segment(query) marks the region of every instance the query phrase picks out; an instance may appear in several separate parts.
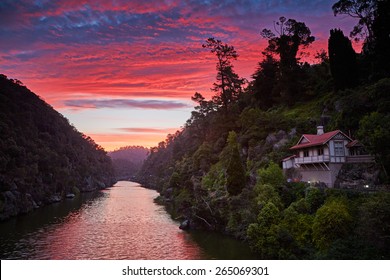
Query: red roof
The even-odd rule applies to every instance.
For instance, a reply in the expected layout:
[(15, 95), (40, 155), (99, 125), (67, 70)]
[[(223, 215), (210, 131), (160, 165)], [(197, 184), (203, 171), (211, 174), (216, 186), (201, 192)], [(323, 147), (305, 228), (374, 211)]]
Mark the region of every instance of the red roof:
[[(315, 146), (324, 145), (336, 135), (339, 133), (343, 134), (346, 137), (351, 140), (353, 139), (351, 139), (342, 132), (340, 130), (337, 130), (329, 132), (320, 135), (314, 134), (303, 134), (302, 136), (296, 145), (290, 148), (290, 149), (295, 150), (293, 149), (298, 149)], [(300, 144), (304, 138), (305, 139), (309, 142)]]

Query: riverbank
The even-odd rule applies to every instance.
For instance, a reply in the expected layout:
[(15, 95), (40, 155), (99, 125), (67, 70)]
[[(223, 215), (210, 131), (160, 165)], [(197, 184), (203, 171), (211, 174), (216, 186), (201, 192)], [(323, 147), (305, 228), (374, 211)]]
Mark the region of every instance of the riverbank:
[(15, 217), (0, 224), (0, 259), (129, 259), (253, 259), (249, 248), (236, 240), (215, 233), (200, 231), (185, 232), (179, 229), (179, 223), (171, 218), (163, 206), (153, 202), (154, 198), (158, 196), (158, 192), (142, 187), (138, 184), (130, 182), (118, 182), (114, 187), (96, 192), (82, 193), (78, 197), (53, 204), (24, 215)]
[(67, 191), (63, 190), (56, 193), (55, 189), (51, 191), (54, 188), (50, 188), (43, 186), (32, 188), (26, 188), (15, 183), (12, 184), (10, 190), (0, 191), (0, 222), (4, 221), (13, 217), (20, 215), (24, 215), (37, 209), (51, 204), (60, 202), (64, 200), (73, 198), (81, 193), (92, 192), (99, 190), (105, 189), (111, 186), (117, 182), (111, 178), (106, 178), (104, 181), (95, 179), (91, 177), (84, 178), (84, 184), (78, 187), (73, 187)]

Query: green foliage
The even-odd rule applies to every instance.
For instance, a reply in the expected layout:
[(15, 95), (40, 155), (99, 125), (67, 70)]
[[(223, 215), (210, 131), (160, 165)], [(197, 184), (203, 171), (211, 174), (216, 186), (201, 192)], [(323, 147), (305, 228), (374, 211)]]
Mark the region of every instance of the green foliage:
[(258, 171), (259, 177), (259, 182), (262, 184), (269, 184), (274, 187), (274, 188), (279, 189), (283, 186), (286, 181), (285, 177), (284, 177), (282, 169), (275, 163), (271, 161), (268, 166), (269, 167), (261, 169)]
[(305, 196), (305, 200), (307, 204), (309, 212), (311, 213), (315, 213), (319, 207), (323, 204), (326, 198), (326, 196), (323, 190), (318, 189), (320, 188), (312, 187), (308, 187), (305, 192), (306, 192)]
[(385, 114), (377, 112), (373, 112), (361, 119), (360, 124), (359, 134), (361, 141), (365, 144), (368, 151), (376, 156), (378, 160), (384, 167), (388, 176), (390, 169), (390, 145), (388, 144), (390, 140), (390, 113)]
[[(387, 215), (385, 210), (375, 218), (374, 204), (385, 208), (387, 202), (376, 200), (367, 195), (351, 190), (313, 188), (304, 183), (286, 182), (278, 163), (292, 153), (289, 149), (303, 133), (315, 133), (316, 124), (324, 124), (327, 131), (339, 129), (360, 140), (388, 173), (388, 134), (388, 122), (390, 80), (382, 64), (382, 73), (375, 72), (376, 66), (371, 60), (379, 50), (374, 50), (370, 56), (353, 53), (348, 39), (339, 32), (333, 31), (339, 38), (332, 38), (329, 57), (323, 49), (317, 56), (321, 63), (311, 65), (299, 62), (297, 47), (309, 46), (314, 39), (305, 24), (282, 18), (275, 25), (279, 32), (278, 36), (266, 29), (262, 35), (268, 39), (268, 47), (263, 54), (265, 55), (247, 88), (243, 90), (237, 75), (233, 71), (232, 62), (238, 56), (233, 47), (211, 38), (207, 41), (205, 47), (217, 56), (217, 81), (214, 85), (215, 97), (208, 101), (198, 92), (191, 98), (197, 104), (184, 128), (154, 147), (144, 164), (139, 177), (146, 184), (160, 190), (161, 186), (173, 188), (172, 200), (180, 209), (178, 214), (192, 220), (193, 225), (223, 232), (249, 241), (252, 247), (263, 258), (298, 259), (319, 258), (383, 258), (389, 250), (388, 242), (375, 242), (376, 237), (386, 241), (387, 228), (376, 236), (369, 228), (376, 228), (381, 223), (386, 224)], [(386, 45), (386, 27), (389, 21), (383, 21), (386, 10), (381, 11), (383, 27), (377, 27), (382, 41), (381, 49)], [(334, 63), (337, 55), (338, 77), (332, 78), (330, 60)], [(355, 70), (359, 72), (362, 84), (353, 88), (357, 82)], [(6, 130), (10, 123), (0, 123), (0, 130)], [(24, 150), (12, 149), (14, 154), (24, 154)], [(389, 53), (381, 51), (385, 62)], [(335, 82), (337, 87), (347, 89), (334, 91)], [(374, 83), (375, 77), (385, 77)], [(355, 54), (358, 61), (352, 61)], [(345, 63), (347, 56), (351, 58)]]
[(208, 191), (224, 190), (225, 191), (226, 190), (225, 185), (226, 187), (226, 177), (224, 173), (224, 170), (221, 163), (217, 163), (211, 167), (209, 172), (202, 178), (202, 182), (201, 183), (203, 188)]
[(229, 134), (226, 147), (224, 149), (221, 154), (221, 162), (224, 167), (226, 171), (226, 186), (227, 190), (230, 195), (238, 195), (246, 185), (246, 181), (245, 172), (240, 156), (239, 152), (239, 148), (237, 140), (237, 134), (232, 130)]
[(388, 259), (390, 256), (389, 247), (390, 249), (390, 223), (387, 221), (390, 221), (390, 193), (384, 193), (380, 192), (369, 197), (359, 208), (359, 224), (357, 228), (357, 231), (360, 238), (367, 241), (374, 249), (380, 257)]
[(279, 209), (282, 209), (283, 206), (279, 195), (274, 186), (266, 183), (264, 184), (257, 184), (255, 188), (255, 192), (257, 196), (256, 201), (260, 208), (266, 204), (266, 203), (271, 202)]
[(279, 256), (280, 243), (278, 239), (278, 236), (280, 232), (280, 228), (278, 224), (281, 219), (280, 213), (278, 209), (272, 202), (268, 202), (260, 211), (260, 212), (255, 223), (249, 225), (247, 232), (251, 247), (258, 253), (261, 259), (277, 259)]
[(347, 203), (342, 199), (329, 199), (323, 206), (317, 210), (316, 215), (313, 222), (313, 241), (317, 247), (321, 250), (326, 250), (332, 243), (338, 239), (346, 238), (351, 231), (351, 227), (352, 217), (349, 211)]

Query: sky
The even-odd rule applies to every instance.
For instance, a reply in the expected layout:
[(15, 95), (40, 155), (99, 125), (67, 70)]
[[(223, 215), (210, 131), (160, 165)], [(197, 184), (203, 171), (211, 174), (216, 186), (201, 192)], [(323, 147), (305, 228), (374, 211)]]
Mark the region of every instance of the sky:
[(0, 0), (0, 73), (20, 81), (66, 117), (78, 130), (88, 135), (108, 151), (130, 145), (156, 146), (165, 139), (168, 133), (174, 133), (184, 125), (195, 105), (190, 99), (196, 91), (209, 98), (214, 94), (210, 89), (216, 77), (216, 58), (201, 45), (211, 36), (233, 46), (240, 55), (234, 65), (236, 73), (250, 80), (261, 58), (261, 54), (268, 42), (259, 35), (263, 28), (273, 28), (273, 23), (281, 16), (305, 22), (316, 39), (309, 50), (311, 54), (302, 58), (310, 62), (315, 62), (313, 55), (322, 48), (326, 50), (330, 29), (341, 28), (347, 36), (357, 21), (346, 16), (334, 16), (331, 7), (336, 1), (282, 0), (240, 0), (236, 1), (192, 0), (137, 1), (115, 0)]

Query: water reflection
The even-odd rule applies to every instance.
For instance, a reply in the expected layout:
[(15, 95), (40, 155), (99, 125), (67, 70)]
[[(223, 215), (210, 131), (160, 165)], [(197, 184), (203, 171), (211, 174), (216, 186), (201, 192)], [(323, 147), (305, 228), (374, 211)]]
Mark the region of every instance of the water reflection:
[[(0, 224), (0, 257), (12, 259), (191, 259), (228, 258), (233, 259), (250, 257), (238, 242), (231, 239), (200, 232), (189, 233), (181, 231), (178, 227), (178, 223), (172, 220), (165, 210), (163, 206), (153, 203), (153, 199), (158, 195), (155, 191), (143, 188), (138, 184), (130, 182), (119, 182), (112, 188), (93, 194), (85, 194), (77, 198), (48, 206), (28, 215), (19, 217)], [(219, 243), (214, 242), (219, 239)]]

